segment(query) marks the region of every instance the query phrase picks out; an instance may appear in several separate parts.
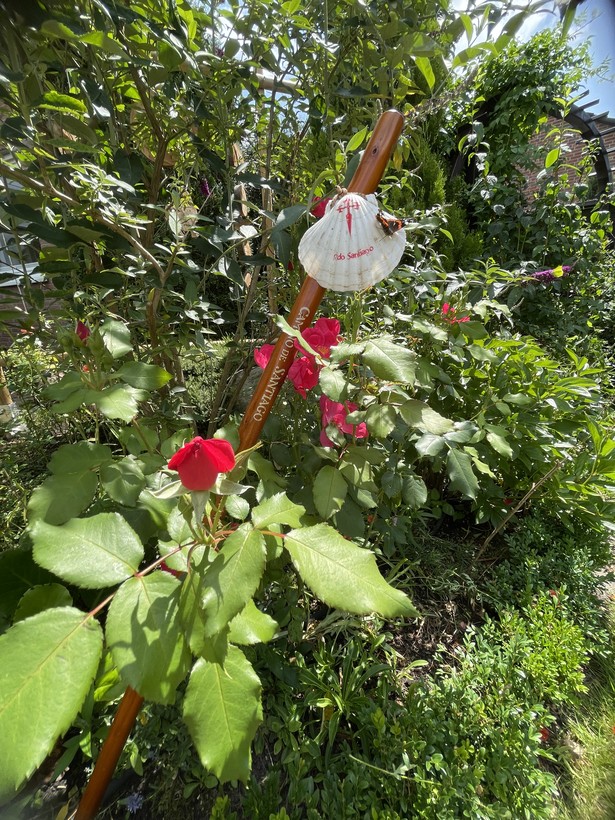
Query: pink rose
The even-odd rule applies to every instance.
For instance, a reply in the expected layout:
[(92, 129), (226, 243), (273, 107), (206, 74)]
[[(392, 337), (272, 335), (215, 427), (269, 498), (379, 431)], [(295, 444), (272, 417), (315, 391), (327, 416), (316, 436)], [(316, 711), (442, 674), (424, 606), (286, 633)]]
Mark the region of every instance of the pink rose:
[(235, 458), (232, 446), (229, 442), (221, 439), (211, 439), (205, 440), (198, 436), (184, 445), (168, 462), (168, 469), (177, 471), (182, 484), (189, 490), (198, 491), (206, 491), (213, 487), (219, 473), (226, 472), (232, 469), (235, 465)]
[(334, 401), (323, 395), (320, 398), (320, 407), (322, 415), (321, 424), (322, 428), (320, 436), (320, 441), (323, 446), (335, 446), (326, 434), (326, 429), (329, 424), (334, 424), (342, 433), (349, 434), (353, 434), (357, 439), (366, 438), (368, 434), (366, 424), (363, 422), (357, 425), (352, 425), (346, 422), (346, 417), (348, 413), (352, 413), (358, 409), (358, 405), (352, 402), (339, 403)]

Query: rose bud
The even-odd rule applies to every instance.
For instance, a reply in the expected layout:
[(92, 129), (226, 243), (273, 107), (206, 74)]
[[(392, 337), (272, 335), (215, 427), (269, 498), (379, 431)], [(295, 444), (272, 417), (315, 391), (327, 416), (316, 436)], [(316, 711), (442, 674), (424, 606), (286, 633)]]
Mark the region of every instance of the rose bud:
[(212, 488), (216, 481), (218, 474), (232, 469), (235, 465), (235, 458), (232, 446), (229, 442), (222, 439), (209, 439), (205, 440), (198, 436), (184, 445), (168, 462), (168, 469), (177, 471), (182, 484), (190, 491), (206, 491)]

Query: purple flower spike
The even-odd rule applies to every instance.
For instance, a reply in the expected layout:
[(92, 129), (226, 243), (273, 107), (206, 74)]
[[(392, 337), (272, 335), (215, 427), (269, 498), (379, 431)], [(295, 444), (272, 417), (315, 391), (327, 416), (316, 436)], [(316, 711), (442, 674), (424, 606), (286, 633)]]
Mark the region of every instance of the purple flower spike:
[(532, 275), (533, 278), (539, 281), (546, 282), (550, 282), (554, 281), (556, 277), (554, 276), (552, 268), (548, 270), (546, 270), (535, 272)]
[[(555, 269), (547, 269), (549, 270), (538, 271), (531, 274), (533, 279), (542, 282), (551, 282), (558, 278), (562, 278), (560, 276), (556, 276)], [(569, 274), (572, 269), (571, 266), (561, 266), (562, 276)]]
[(199, 187), (200, 192), (207, 200), (211, 195), (211, 189), (207, 179), (203, 178), (200, 182)]

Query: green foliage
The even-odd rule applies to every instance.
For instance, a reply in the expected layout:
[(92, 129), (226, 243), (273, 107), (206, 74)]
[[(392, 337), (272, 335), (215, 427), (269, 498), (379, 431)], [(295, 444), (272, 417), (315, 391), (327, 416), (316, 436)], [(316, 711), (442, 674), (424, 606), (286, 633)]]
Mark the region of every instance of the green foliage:
[[(541, 759), (552, 759), (539, 731), (552, 722), (547, 709), (560, 706), (583, 691), (581, 665), (585, 653), (583, 637), (548, 595), (519, 614), (510, 613), (499, 626), (494, 621), (469, 633), (450, 658), (440, 657), (442, 664), (434, 678), (416, 676), (420, 663), (396, 668), (384, 635), (373, 639), (370, 653), (356, 639), (333, 641), (315, 651), (311, 660), (297, 655), (295, 668), (279, 667), (269, 658), (278, 680), (260, 743), (269, 741), (286, 779), (285, 793), (290, 817), (307, 816), (388, 817), (549, 817), (556, 786), (554, 777), (540, 766)], [(259, 802), (267, 795), (267, 785), (251, 782), (245, 803), (246, 812), (259, 819), (273, 809), (259, 810)], [(294, 691), (306, 691), (305, 701), (297, 701)], [(401, 681), (410, 680), (404, 695), (400, 693)], [(374, 663), (374, 655), (389, 663)]]
[[(4, 801), (12, 795), (50, 752), (59, 736), (69, 728), (83, 702), (94, 677), (102, 651), (102, 630), (94, 619), (73, 608), (53, 606), (52, 608), (19, 621), (0, 638), (0, 650), (3, 662), (0, 683), (3, 695), (0, 724), (5, 742), (2, 746), (2, 778), (0, 782), (0, 799)], [(64, 677), (66, 668), (70, 669), (71, 685), (56, 685)], [(49, 703), (49, 692), (55, 689), (53, 703)], [(36, 721), (32, 719), (34, 711), (37, 715)]]
[(498, 607), (528, 607), (533, 599), (549, 594), (571, 621), (579, 627), (586, 638), (587, 648), (590, 654), (602, 657), (610, 656), (612, 652), (603, 604), (600, 598), (601, 587), (609, 581), (610, 576), (607, 571), (612, 562), (612, 546), (605, 532), (587, 530), (583, 524), (574, 520), (565, 524), (553, 517), (549, 510), (542, 505), (538, 505), (524, 517), (507, 537), (507, 553), (505, 558), (497, 564), (488, 583), (486, 598)]
[[(595, 294), (598, 266), (609, 257), (604, 203), (586, 218), (559, 181), (565, 158), (556, 132), (544, 158), (545, 186), (531, 212), (514, 186), (530, 155), (512, 142), (527, 141), (548, 105), (532, 79), (563, 97), (581, 65), (554, 36), (540, 35), (537, 49), (506, 45), (523, 16), (514, 18), (495, 45), (456, 54), (457, 67), (491, 52), (470, 92), (501, 98), (490, 125), (478, 123), (466, 141), (482, 172), (465, 209), (463, 184), (447, 185), (442, 150), (447, 76), (456, 41), (498, 21), (499, 9), (460, 14), (444, 4), (283, 3), (211, 4), (210, 8), (147, 0), (139, 5), (43, 4), (25, 31), (9, 15), (0, 36), (5, 62), (0, 77), (4, 121), (0, 229), (33, 250), (60, 306), (49, 310), (27, 276), (19, 321), (45, 343), (48, 356), (30, 339), (19, 343), (6, 369), (21, 393), (29, 390), (56, 437), (48, 469), (11, 490), (22, 516), (29, 484), (39, 483), (28, 501), (28, 549), (0, 555), (3, 691), (10, 706), (0, 718), (14, 742), (4, 772), (3, 799), (18, 789), (73, 721), (79, 731), (65, 741), (69, 757), (101, 735), (93, 707), (129, 684), (157, 706), (125, 755), (135, 769), (169, 736), (182, 788), (162, 783), (167, 807), (220, 780), (250, 782), (244, 805), (249, 816), (365, 817), (546, 817), (555, 780), (543, 768), (539, 729), (581, 693), (587, 636), (599, 634), (588, 566), (601, 551), (590, 541), (575, 577), (570, 539), (557, 562), (552, 541), (543, 551), (513, 536), (499, 599), (497, 574), (488, 590), (500, 619), (473, 631), (431, 679), (416, 677), (419, 664), (401, 662), (376, 618), (419, 617), (407, 593), (408, 579), (435, 565), (417, 536), (433, 526), (505, 526), (510, 511), (544, 498), (557, 520), (581, 520), (595, 530), (612, 518), (613, 449), (603, 392), (604, 370), (592, 361), (593, 345), (572, 350), (571, 336), (587, 337), (588, 321), (577, 317)], [(265, 430), (263, 451), (240, 455), (233, 475), (190, 499), (164, 465), (194, 431), (186, 407), (185, 380), (198, 423), (237, 442), (233, 418), (254, 339), (268, 337), (267, 317), (285, 313), (299, 280), (292, 263), (311, 202), (348, 178), (382, 103), (414, 108), (412, 132), (400, 141), (382, 191), (408, 219), (409, 253), (391, 279), (364, 295), (331, 297), (330, 310), (343, 318), (344, 343), (335, 346), (307, 400), (286, 388)], [(548, 291), (530, 275), (541, 261), (575, 263), (575, 275)], [(333, 446), (321, 446), (317, 395), (345, 404), (324, 432)], [(252, 749), (279, 764), (268, 782), (249, 781)], [(449, 275), (445, 267), (496, 252), (501, 264)], [(475, 581), (453, 566), (438, 590), (443, 600), (459, 583), (475, 594)], [(612, 329), (605, 300), (596, 297), (592, 310), (605, 340)], [(175, 720), (180, 711), (207, 775), (200, 771)], [(260, 70), (275, 74), (274, 91), (263, 93)], [(550, 571), (559, 578), (554, 597), (542, 585)], [(233, 814), (221, 795), (211, 816)], [(71, 692), (49, 698), (70, 673)], [(574, 314), (555, 334), (558, 318)]]

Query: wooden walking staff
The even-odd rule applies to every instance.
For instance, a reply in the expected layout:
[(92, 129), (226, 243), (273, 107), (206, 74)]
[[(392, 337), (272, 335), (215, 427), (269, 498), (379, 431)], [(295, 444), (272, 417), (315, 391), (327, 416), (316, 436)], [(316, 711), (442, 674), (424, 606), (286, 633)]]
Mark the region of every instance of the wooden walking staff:
[[(120, 755), (143, 702), (143, 698), (129, 686), (124, 695), (97, 760), (94, 770), (77, 809), (71, 820), (91, 820), (95, 817)], [(255, 444), (282, 386), (296, 354), (293, 337), (282, 332), (277, 342), (269, 362), (262, 375), (239, 428), (240, 440), (239, 451), (246, 450)], [(392, 109), (383, 113), (380, 117), (358, 167), (348, 186), (348, 191), (363, 194), (373, 193), (378, 186), (403, 127), (404, 119), (400, 112)], [(288, 322), (293, 329), (302, 330), (310, 324), (326, 291), (312, 277), (307, 276), (288, 317)]]

